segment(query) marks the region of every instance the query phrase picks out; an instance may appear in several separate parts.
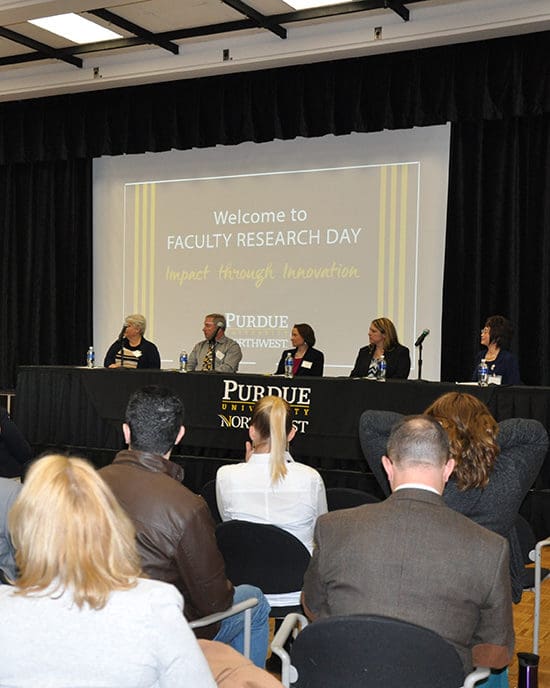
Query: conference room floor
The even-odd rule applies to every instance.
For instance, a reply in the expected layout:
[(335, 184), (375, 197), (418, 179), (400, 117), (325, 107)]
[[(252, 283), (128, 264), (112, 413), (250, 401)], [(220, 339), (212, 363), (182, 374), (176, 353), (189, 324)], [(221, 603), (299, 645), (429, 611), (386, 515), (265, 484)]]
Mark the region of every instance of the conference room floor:
[[(539, 653), (540, 659), (538, 677), (538, 684), (540, 688), (550, 687), (550, 579), (542, 583), (541, 594), (541, 602), (539, 646)], [(514, 626), (516, 637), (516, 652), (532, 652), (534, 607), (534, 593), (524, 592), (520, 603), (514, 606)], [(518, 682), (518, 669), (517, 656), (509, 668), (509, 688), (517, 688)], [(542, 566), (550, 569), (550, 548), (543, 548), (542, 553)]]

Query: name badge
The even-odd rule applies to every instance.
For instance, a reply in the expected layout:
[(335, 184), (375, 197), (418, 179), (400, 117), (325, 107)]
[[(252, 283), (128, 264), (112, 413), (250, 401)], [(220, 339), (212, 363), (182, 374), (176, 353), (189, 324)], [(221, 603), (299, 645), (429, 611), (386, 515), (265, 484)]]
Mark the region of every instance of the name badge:
[(313, 362), (309, 361), (302, 360), (301, 367), (307, 369), (311, 369), (312, 367), (312, 363)]
[(500, 375), (493, 374), (489, 374), (488, 379), (488, 384), (492, 384), (501, 385), (502, 381), (502, 376)]
[(221, 352), (222, 351), (216, 349), (216, 359), (220, 360), (220, 361), (224, 359), (225, 355), (225, 353)]

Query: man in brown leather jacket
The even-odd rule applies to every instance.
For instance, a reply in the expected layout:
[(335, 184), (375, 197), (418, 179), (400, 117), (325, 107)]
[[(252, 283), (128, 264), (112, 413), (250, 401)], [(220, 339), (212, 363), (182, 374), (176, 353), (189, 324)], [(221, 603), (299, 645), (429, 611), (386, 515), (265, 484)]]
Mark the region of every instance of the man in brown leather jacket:
[[(136, 391), (128, 403), (123, 431), (129, 449), (119, 452), (111, 465), (101, 469), (100, 473), (133, 521), (144, 572), (152, 578), (174, 584), (184, 597), (185, 618), (191, 620), (226, 609), (235, 603), (254, 596), (260, 603), (252, 610), (251, 659), (259, 666), (264, 667), (267, 650), (269, 605), (259, 588), (243, 585), (236, 587), (226, 578), (224, 561), (218, 549), (215, 534), (215, 526), (206, 502), (183, 485), (183, 468), (169, 460), (174, 445), (179, 443), (185, 432), (183, 424), (184, 408), (181, 400), (166, 388), (152, 386)], [(243, 647), (243, 614), (223, 620), (220, 624), (197, 630), (198, 636), (226, 642), (242, 653)]]

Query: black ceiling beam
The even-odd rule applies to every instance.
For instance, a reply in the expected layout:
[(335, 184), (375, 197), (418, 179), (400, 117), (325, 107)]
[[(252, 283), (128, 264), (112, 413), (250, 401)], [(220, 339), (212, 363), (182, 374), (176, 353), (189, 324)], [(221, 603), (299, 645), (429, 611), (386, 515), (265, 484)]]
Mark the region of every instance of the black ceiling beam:
[(0, 36), (19, 44), (24, 45), (40, 54), (45, 58), (49, 58), (61, 60), (80, 68), (82, 68), (83, 64), (82, 60), (70, 54), (60, 55), (57, 50), (40, 42), (34, 40), (4, 27), (0, 27)]
[(410, 15), (409, 11), (403, 4), (400, 0), (385, 0), (385, 6), (392, 10), (402, 18), (405, 22), (409, 21), (409, 15)]
[[(47, 48), (49, 55), (44, 55), (37, 53), (0, 57), (0, 66), (36, 61), (48, 57), (69, 61), (74, 55), (128, 48), (143, 45), (150, 42), (144, 38), (135, 36), (109, 41), (104, 41), (58, 49)], [(358, 1), (326, 6), (276, 15), (271, 15), (270, 19), (277, 24), (290, 23), (379, 9), (388, 9), (385, 4), (388, 0), (358, 0)], [(153, 34), (156, 40), (163, 41), (183, 40), (193, 38), (247, 30), (257, 27), (257, 22), (250, 19), (241, 20), (174, 30)], [(427, 0), (407, 0), (409, 5), (429, 1)], [(9, 30), (0, 28), (0, 34), (8, 38), (6, 34)]]
[[(386, 0), (359, 0), (338, 4), (328, 5), (301, 10), (275, 15), (270, 18), (280, 23), (286, 23), (316, 19), (321, 19), (329, 17), (376, 10), (381, 10), (388, 9), (386, 5)], [(427, 0), (411, 0), (411, 2), (422, 2)]]
[[(175, 30), (161, 33), (154, 35), (164, 40), (181, 40), (203, 36), (207, 36), (249, 29), (256, 28), (256, 24), (249, 19), (240, 21)], [(93, 53), (134, 47), (148, 44), (148, 40), (135, 36), (124, 38), (85, 44), (68, 48), (61, 48), (57, 50), (61, 54), (67, 53), (78, 54)]]
[(155, 45), (172, 53), (177, 56), (179, 52), (179, 46), (175, 43), (160, 38), (151, 32), (136, 24), (106, 9), (96, 9), (94, 10), (88, 10), (87, 13), (97, 17), (127, 31), (144, 40), (149, 44)]
[(238, 12), (251, 19), (259, 26), (268, 30), (283, 39), (286, 39), (287, 35), (286, 29), (284, 28), (270, 17), (265, 16), (240, 0), (222, 0), (223, 4), (227, 5), (234, 9)]
[(45, 59), (44, 55), (40, 53), (33, 52), (31, 53), (26, 53), (17, 55), (7, 56), (0, 57), (0, 66), (7, 66), (19, 64), (23, 64), (37, 61)]

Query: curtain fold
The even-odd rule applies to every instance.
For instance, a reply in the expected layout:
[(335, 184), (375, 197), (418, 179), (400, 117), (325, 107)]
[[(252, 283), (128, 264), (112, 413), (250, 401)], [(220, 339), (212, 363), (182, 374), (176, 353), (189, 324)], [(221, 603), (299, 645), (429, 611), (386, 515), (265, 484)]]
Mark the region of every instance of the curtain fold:
[(472, 374), (475, 354), (479, 351), (479, 331), (488, 316), (498, 314), (508, 317), (516, 327), (513, 349), (519, 356), (522, 379), (527, 384), (550, 385), (550, 321), (548, 315), (550, 281), (550, 114), (538, 116), (472, 123), (459, 123), (452, 126), (442, 325), (442, 380), (465, 380)]
[(0, 166), (0, 207), (1, 211), (0, 258), (0, 388), (14, 387), (16, 366), (20, 364), (84, 364), (86, 350), (92, 341), (92, 160), (75, 160)]
[(132, 87), (4, 103), (0, 103), (0, 164), (161, 151), (236, 144), (246, 141), (262, 142), (282, 139), (362, 132), (456, 122), (489, 120), (535, 115), (550, 111), (550, 32), (419, 50)]

